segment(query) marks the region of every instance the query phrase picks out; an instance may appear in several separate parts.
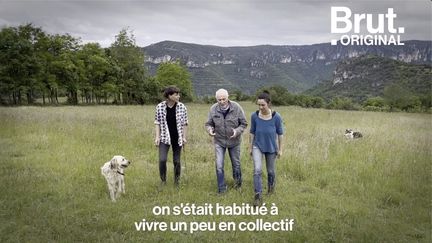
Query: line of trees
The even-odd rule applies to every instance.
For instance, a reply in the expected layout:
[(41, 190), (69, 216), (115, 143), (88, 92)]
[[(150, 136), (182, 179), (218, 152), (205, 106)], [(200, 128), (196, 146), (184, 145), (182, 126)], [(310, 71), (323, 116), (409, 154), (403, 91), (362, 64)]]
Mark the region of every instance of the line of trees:
[(355, 110), (378, 111), (396, 111), (419, 112), (430, 112), (431, 102), (430, 95), (422, 99), (410, 93), (396, 84), (386, 87), (383, 93), (383, 97), (378, 96), (376, 97), (371, 97), (360, 103), (356, 102), (349, 98), (337, 96), (329, 100), (326, 100), (321, 97), (298, 94), (292, 94), (288, 92), (288, 90), (280, 86), (275, 86), (261, 89), (256, 93), (258, 94), (264, 89), (269, 91), (272, 97), (273, 104), (278, 105), (294, 105), (309, 108), (321, 108), (343, 110)]
[[(264, 87), (258, 90), (255, 95), (245, 95), (239, 90), (230, 91), (230, 99), (241, 101), (256, 101), (256, 97), (265, 90), (269, 92), (272, 98), (272, 104), (278, 106), (298, 106), (306, 108), (322, 108), (336, 110), (354, 110), (377, 111), (396, 111), (419, 112), (431, 112), (430, 107), (432, 106), (432, 102), (430, 96), (423, 99), (417, 97), (397, 85), (388, 86), (384, 91), (383, 96), (371, 97), (367, 99), (362, 103), (358, 103), (349, 98), (337, 96), (329, 100), (323, 98), (318, 96), (313, 96), (301, 94), (291, 94), (286, 88), (276, 84), (276, 86)], [(214, 96), (207, 96), (202, 98), (203, 103), (214, 103), (215, 101)]]
[(179, 63), (167, 63), (160, 65), (155, 77), (148, 76), (144, 63), (144, 53), (136, 44), (133, 32), (126, 28), (121, 30), (109, 48), (103, 48), (97, 43), (89, 43), (82, 45), (79, 38), (72, 37), (71, 35), (47, 34), (42, 29), (31, 24), (27, 24), (16, 27), (5, 27), (0, 32), (0, 104), (7, 105), (34, 104), (37, 99), (41, 99), (43, 104), (59, 104), (59, 97), (67, 97), (67, 103), (75, 105), (79, 103), (96, 104), (112, 103), (117, 104), (138, 104), (153, 103), (159, 101), (162, 87), (169, 85), (178, 85), (182, 90), (183, 99), (189, 101), (193, 99), (193, 94), (191, 78), (185, 67)]
[[(0, 30), (0, 104), (9, 105), (34, 104), (38, 99), (41, 104), (60, 104), (59, 97), (67, 97), (67, 103), (74, 105), (81, 103), (88, 104), (138, 104), (157, 103), (162, 99), (161, 90), (168, 85), (176, 85), (182, 90), (182, 101), (193, 101), (194, 97), (191, 76), (184, 64), (179, 62), (163, 63), (158, 66), (155, 76), (149, 76), (144, 63), (144, 52), (137, 46), (133, 32), (126, 28), (121, 30), (109, 48), (103, 48), (97, 43), (80, 44), (80, 39), (69, 35), (47, 34), (42, 29), (31, 24), (27, 24), (16, 27), (6, 27)], [(388, 87), (384, 90), (382, 97), (371, 97), (361, 104), (355, 102), (349, 98), (343, 97), (335, 97), (330, 100), (326, 100), (320, 97), (289, 93), (287, 89), (281, 86), (276, 86), (265, 88), (271, 93), (273, 105), (295, 105), (303, 107), (352, 110), (389, 111), (411, 111), (415, 112), (430, 111), (432, 104), (431, 96), (417, 97), (396, 84)], [(236, 100), (255, 100), (255, 95), (245, 95), (240, 90), (232, 90), (230, 97)], [(214, 103), (214, 96), (202, 97), (201, 101), (208, 103)]]

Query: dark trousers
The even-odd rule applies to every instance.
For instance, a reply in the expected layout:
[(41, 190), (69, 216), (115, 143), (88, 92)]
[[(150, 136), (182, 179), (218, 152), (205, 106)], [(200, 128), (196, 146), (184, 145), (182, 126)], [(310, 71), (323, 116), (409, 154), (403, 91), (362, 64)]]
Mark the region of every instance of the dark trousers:
[[(168, 153), (170, 146), (160, 142), (159, 147), (159, 167), (160, 177), (163, 182), (167, 181), (166, 180), (167, 164), (166, 166), (167, 162)], [(181, 164), (180, 160), (181, 154), (181, 148), (183, 148), (176, 143), (172, 145), (173, 156), (174, 172), (174, 182), (177, 183), (179, 182), (181, 171)]]

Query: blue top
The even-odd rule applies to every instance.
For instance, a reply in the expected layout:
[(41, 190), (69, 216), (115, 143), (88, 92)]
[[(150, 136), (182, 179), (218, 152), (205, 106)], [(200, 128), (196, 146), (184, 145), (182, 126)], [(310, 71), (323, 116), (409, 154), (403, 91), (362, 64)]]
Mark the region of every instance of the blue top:
[(277, 139), (276, 135), (283, 135), (283, 128), (282, 119), (279, 113), (275, 112), (274, 116), (269, 120), (262, 120), (255, 111), (251, 116), (251, 124), (250, 133), (254, 134), (254, 138), (253, 145), (258, 147), (262, 153), (274, 153), (278, 151), (276, 140)]

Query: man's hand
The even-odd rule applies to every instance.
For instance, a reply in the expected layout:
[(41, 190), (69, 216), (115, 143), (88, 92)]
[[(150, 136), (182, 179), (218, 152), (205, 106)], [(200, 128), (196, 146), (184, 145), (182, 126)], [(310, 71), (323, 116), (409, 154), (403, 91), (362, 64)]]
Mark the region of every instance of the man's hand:
[(156, 137), (154, 142), (155, 146), (159, 146), (160, 142), (160, 137)]
[(233, 129), (233, 135), (229, 138), (231, 139), (236, 137), (236, 131), (237, 130)]
[(214, 132), (214, 128), (210, 127), (208, 130), (209, 135), (211, 136), (215, 136), (217, 134)]

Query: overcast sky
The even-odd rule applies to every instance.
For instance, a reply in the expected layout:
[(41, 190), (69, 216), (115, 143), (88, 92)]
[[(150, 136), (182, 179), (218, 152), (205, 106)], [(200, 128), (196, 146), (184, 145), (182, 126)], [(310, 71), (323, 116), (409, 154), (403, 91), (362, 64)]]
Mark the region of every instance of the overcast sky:
[(329, 42), (335, 36), (330, 33), (331, 25), (330, 10), (332, 6), (347, 6), (355, 13), (387, 13), (387, 8), (393, 8), (397, 15), (395, 27), (405, 27), (405, 33), (401, 35), (402, 40), (432, 40), (432, 0), (363, 0), (351, 1), (305, 0), (301, 1), (287, 0), (261, 0), (152, 0), (133, 1), (121, 0), (11, 0), (0, 0), (0, 27), (16, 26), (27, 23), (32, 23), (47, 32), (53, 34), (63, 34), (68, 33), (75, 37), (80, 37), (83, 43), (92, 42), (98, 42), (104, 47), (108, 47), (122, 28), (128, 27), (133, 31), (138, 46), (145, 46), (162, 41), (167, 40), (223, 46), (244, 46), (268, 44), (279, 45), (299, 45)]

